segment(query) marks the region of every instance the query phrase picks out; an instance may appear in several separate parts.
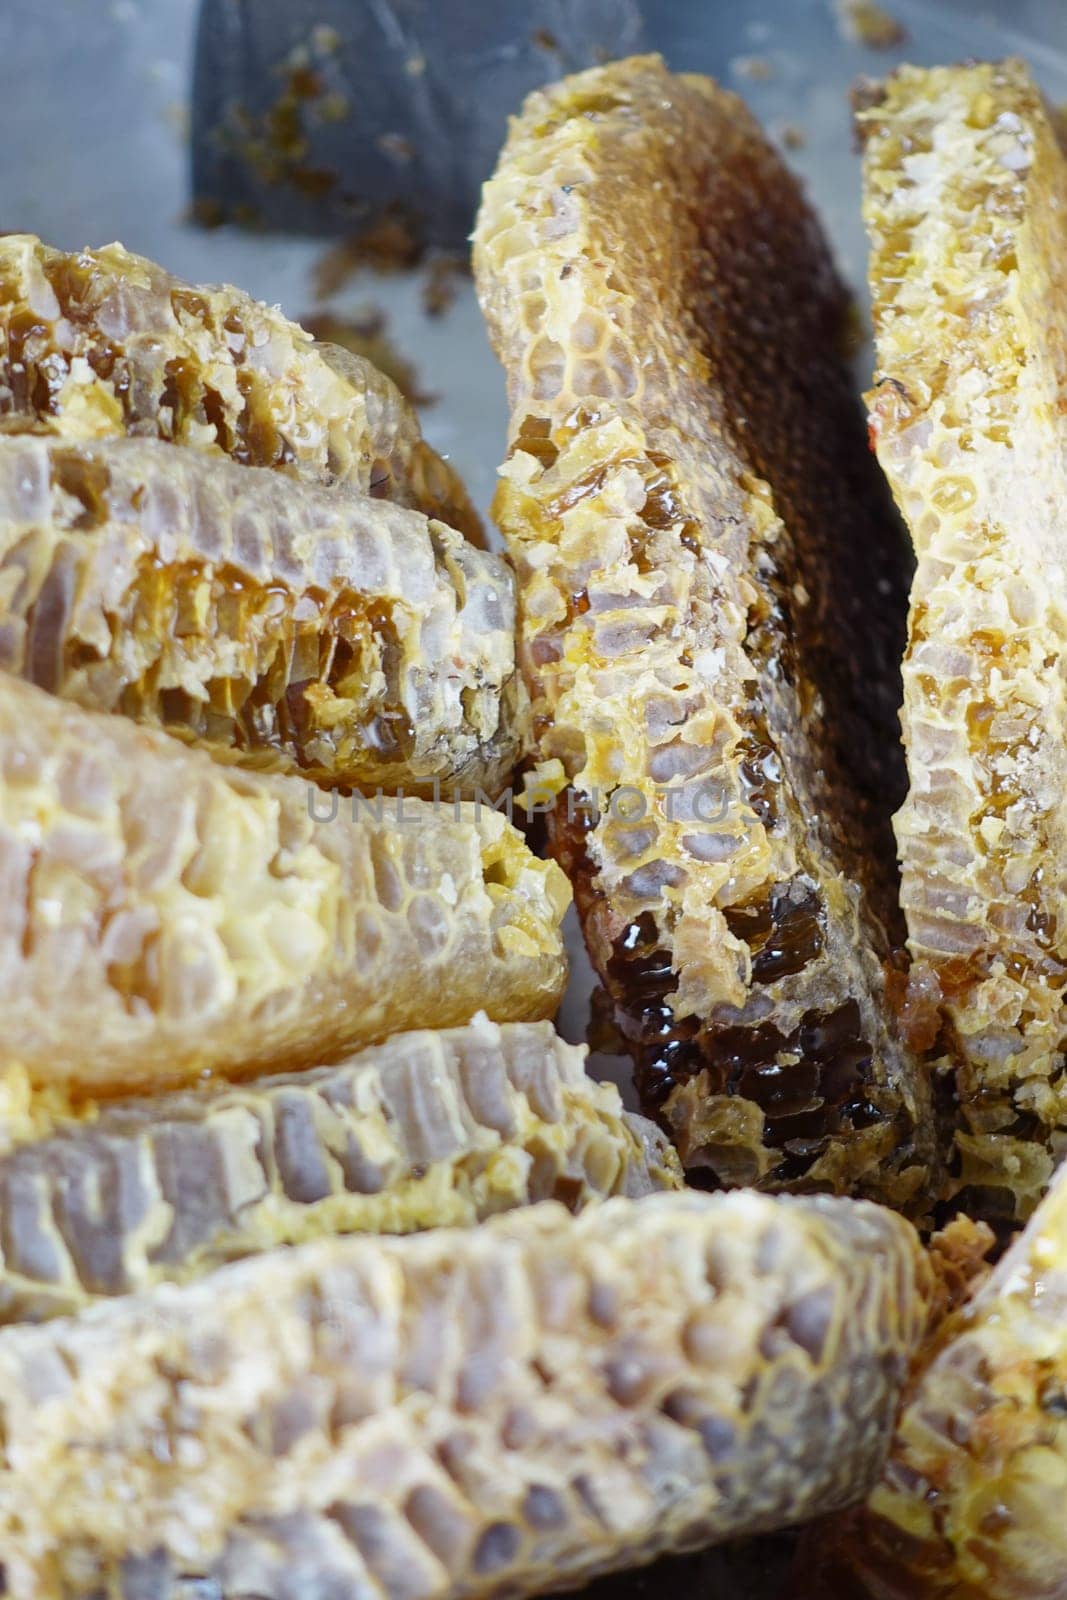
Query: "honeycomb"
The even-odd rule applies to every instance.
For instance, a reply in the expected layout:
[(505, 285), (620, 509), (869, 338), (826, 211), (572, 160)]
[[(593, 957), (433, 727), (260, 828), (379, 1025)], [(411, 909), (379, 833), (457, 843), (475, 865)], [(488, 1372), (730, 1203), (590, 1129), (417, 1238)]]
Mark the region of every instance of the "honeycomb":
[(1061, 1166), (1047, 1197), (974, 1297), (943, 1324), (905, 1395), (884, 1475), (860, 1512), (832, 1537), (821, 1580), (829, 1594), (877, 1596), (879, 1600), (1059, 1600), (1067, 1567), (1067, 1530), (1063, 1515), (1067, 1468), (1067, 1171)]
[(508, 378), (511, 446), (494, 508), (519, 574), (522, 660), (530, 684), (542, 787), (561, 791), (547, 821), (554, 850), (572, 879), (587, 943), (635, 1062), (643, 1102), (673, 1134), (691, 1178), (708, 1183), (821, 1188), (874, 1195), (904, 1208), (925, 1205), (934, 1164), (927, 1080), (894, 1032), (890, 992), (901, 983), (891, 952), (898, 935), (890, 812), (905, 792), (896, 716), (908, 570), (905, 542), (865, 442), (840, 349), (847, 299), (798, 187), (739, 100), (701, 78), (671, 76), (655, 57), (583, 73), (528, 99), (486, 190), (474, 240), (479, 296)]
[(0, 436), (0, 667), (92, 709), (114, 711), (203, 742), (248, 764), (299, 772), (323, 784), (390, 790), (499, 795), (523, 744), (527, 704), (515, 663), (513, 578), (506, 565), (439, 522), (338, 485), (329, 490), (147, 438), (72, 443), (56, 437)]
[[(1065, 320), (1053, 269), (1067, 227), (1061, 158), (1036, 93), (1019, 64), (900, 74), (860, 96), (880, 347), (871, 429), (912, 534), (918, 567), (864, 442), (843, 356), (849, 303), (798, 187), (736, 98), (648, 57), (581, 74), (528, 100), (487, 189), (474, 244), (479, 293), (508, 378), (512, 430), (495, 508), (516, 568), (483, 551), (466, 494), (387, 379), (232, 289), (188, 287), (118, 246), (68, 257), (25, 235), (0, 235), (0, 1596), (15, 1600), (517, 1600), (692, 1550), (814, 1523), (794, 1576), (807, 1600), (1063, 1600), (1067, 1593), (1067, 1183), (1060, 1083), (1061, 637), (1067, 614), (1057, 523)], [(604, 991), (603, 1020), (632, 1051), (647, 1123), (546, 1022), (563, 992), (568, 879)], [(492, 806), (383, 797), (381, 789), (496, 791), (531, 735), (553, 861), (540, 860)], [(952, 1199), (970, 1208), (922, 1248), (912, 1223)], [(994, 1267), (986, 1214), (1030, 1220)], [(915, 571), (904, 689), (896, 670)], [(892, 812), (906, 866), (900, 912)]]
[(910, 1224), (886, 1210), (838, 1199), (686, 1193), (605, 1201), (574, 1218), (552, 1201), (468, 1228), (381, 1239), (320, 1240), (219, 1268), (205, 1283), (161, 1286), (64, 1320), (0, 1329), (0, 1546), (10, 1600), (64, 1600), (73, 1593), (161, 1600), (187, 1588), (232, 1600), (241, 1595), (521, 1596), (749, 1530), (754, 1532), (848, 1502), (878, 1475), (900, 1378), (926, 1323), (929, 1273)]
[(400, 1034), (330, 1067), (107, 1104), (91, 1120), (71, 1124), (0, 1157), (0, 1322), (33, 1321), (73, 1313), (97, 1298), (127, 1294), (164, 1280), (187, 1282), (226, 1261), (288, 1243), (353, 1232), (403, 1233), (433, 1226), (467, 1225), (516, 1206), (556, 1198), (573, 1210), (614, 1194), (637, 1195), (682, 1185), (674, 1150), (654, 1125), (623, 1111), (617, 1088), (586, 1076), (583, 1050), (563, 1043), (548, 1023), (494, 1025), (482, 1015), (465, 1028)]
[(1067, 379), (1067, 299), (1060, 266), (1067, 255), (1067, 165), (1037, 90), (1020, 61), (927, 71), (905, 68), (869, 93), (860, 115), (878, 366), (869, 402), (877, 453), (910, 527), (918, 559), (905, 664), (903, 725), (911, 788), (896, 819), (912, 965), (910, 995), (935, 1059), (951, 1079), (955, 1106), (949, 1191), (969, 1209), (1004, 1219), (1027, 1217), (1067, 1148), (1067, 1081), (1065, 1075), (1067, 928), (1061, 913), (1067, 879), (1067, 706), (1064, 669), (1067, 611), (1059, 508), (1067, 494), (1062, 397)]
[(571, 896), (559, 867), (536, 859), (500, 813), (481, 805), (334, 798), (295, 778), (242, 771), (120, 717), (91, 713), (0, 672), (0, 1068), (20, 1066), (35, 1084), (73, 1086), (86, 1096), (167, 1087), (210, 1075), (237, 1076), (317, 1064), (406, 1028), (460, 1026), (484, 1006), (495, 1021), (533, 1020), (553, 1014), (567, 977), (559, 924)]
[(228, 456), (244, 464), (277, 468), (317, 483), (347, 482), (362, 492), (415, 508), (479, 539), (480, 522), (456, 473), (423, 441), (416, 415), (392, 382), (365, 359), (330, 345), (319, 346), (299, 327), (232, 286), (194, 286), (171, 277), (163, 268), (115, 244), (71, 254), (52, 249), (30, 234), (0, 235), (0, 426), (37, 426), (75, 441), (129, 433), (163, 438)]

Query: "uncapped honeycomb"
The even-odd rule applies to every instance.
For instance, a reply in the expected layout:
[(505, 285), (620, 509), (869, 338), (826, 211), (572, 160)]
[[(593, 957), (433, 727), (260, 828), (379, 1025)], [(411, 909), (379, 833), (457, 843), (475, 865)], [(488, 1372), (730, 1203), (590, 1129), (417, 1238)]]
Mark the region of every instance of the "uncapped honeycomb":
[(816, 1569), (822, 1544), (822, 1589), (801, 1588), (815, 1600), (852, 1600), (1060, 1600), (1067, 1568), (1067, 1525), (1063, 1516), (1067, 1486), (1067, 1172), (1062, 1166), (1027, 1226), (976, 1293), (939, 1328), (905, 1394), (884, 1473), (861, 1512), (833, 1531), (811, 1530)]
[(323, 784), (389, 790), (498, 795), (506, 786), (525, 735), (527, 701), (515, 663), (513, 578), (507, 566), (440, 522), (339, 485), (327, 488), (150, 439), (107, 439), (73, 443), (59, 437), (0, 436), (0, 667), (92, 709), (114, 711), (202, 742), (249, 765), (301, 772)]
[(746, 1531), (756, 1532), (851, 1502), (878, 1475), (899, 1383), (926, 1322), (929, 1273), (911, 1226), (887, 1210), (835, 1199), (684, 1193), (605, 1201), (574, 1218), (551, 1201), (463, 1230), (438, 1230), (397, 1239), (321, 1240), (223, 1267), (199, 1285), (165, 1285), (41, 1326), (0, 1330), (0, 1556), (9, 1600), (64, 1600), (73, 1593), (161, 1600), (185, 1589), (218, 1597), (376, 1594), (390, 1599), (526, 1595)]
[(689, 1173), (715, 1183), (820, 1188), (873, 1194), (903, 1207), (925, 1205), (934, 1151), (926, 1080), (894, 1033), (886, 988), (901, 981), (890, 960), (897, 919), (889, 811), (904, 793), (896, 716), (907, 572), (903, 539), (866, 444), (840, 348), (847, 301), (801, 192), (740, 101), (703, 78), (671, 75), (651, 56), (580, 74), (528, 99), (485, 192), (475, 236), (476, 279), (493, 340), (507, 371), (512, 429), (495, 510), (519, 574), (522, 659), (531, 689), (542, 787), (560, 791), (548, 822), (554, 850), (572, 878), (587, 943), (635, 1061), (642, 1100), (673, 1133)]
[(39, 1320), (76, 1311), (99, 1298), (126, 1294), (161, 1281), (190, 1281), (224, 1262), (278, 1245), (353, 1232), (404, 1233), (429, 1227), (467, 1225), (519, 1205), (556, 1198), (575, 1211), (597, 1199), (682, 1187), (674, 1149), (651, 1123), (623, 1111), (617, 1088), (586, 1075), (583, 1050), (564, 1043), (548, 1023), (492, 1024), (483, 1014), (465, 1028), (399, 1034), (333, 1065), (236, 1085), (218, 1084), (105, 1105), (89, 1120), (70, 1123), (0, 1158), (0, 1322)]
[(1065, 1064), (1067, 957), (1067, 704), (1064, 667), (1067, 613), (1061, 508), (1067, 496), (1063, 402), (1067, 372), (1067, 165), (1038, 92), (1020, 61), (927, 70), (904, 68), (867, 94), (859, 114), (878, 364), (868, 401), (877, 453), (909, 525), (919, 561), (912, 593), (902, 716), (911, 787), (896, 820), (912, 966), (907, 1003), (917, 1034), (952, 1082), (954, 1149), (949, 1188), (962, 1204), (1007, 1219), (1029, 1215), (1067, 1147)]
[(535, 859), (502, 814), (486, 806), (328, 796), (297, 778), (245, 772), (121, 717), (93, 714), (0, 672), (0, 1067), (18, 1063), (35, 1083), (75, 1086), (85, 1095), (163, 1088), (214, 1074), (240, 1076), (317, 1064), (408, 1027), (460, 1026), (483, 1006), (494, 1020), (533, 1020), (553, 1014), (567, 977), (559, 923), (571, 896), (558, 866)]
[(341, 482), (440, 519), (477, 539), (481, 526), (457, 474), (423, 441), (416, 415), (392, 381), (361, 357), (331, 345), (318, 345), (296, 324), (232, 286), (191, 286), (117, 244), (72, 254), (52, 249), (30, 234), (0, 235), (0, 427), (36, 426), (76, 441), (129, 433), (162, 438), (323, 483)]

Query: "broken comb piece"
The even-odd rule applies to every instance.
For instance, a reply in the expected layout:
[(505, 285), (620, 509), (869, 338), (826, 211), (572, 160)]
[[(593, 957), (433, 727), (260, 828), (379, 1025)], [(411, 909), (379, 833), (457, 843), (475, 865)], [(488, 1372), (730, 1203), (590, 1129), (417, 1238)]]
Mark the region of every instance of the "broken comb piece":
[(0, 622), (0, 667), (91, 709), (115, 711), (193, 739), (249, 765), (295, 771), (326, 785), (471, 795), (482, 789), (493, 801), (506, 786), (525, 737), (527, 701), (515, 663), (513, 578), (504, 560), (476, 548), (444, 524), (337, 485), (329, 489), (144, 438), (73, 443), (57, 438), (0, 435), (0, 593), (7, 596)]
[(145, 433), (229, 456), (242, 463), (278, 468), (318, 483), (339, 482), (439, 518), (478, 540), (481, 526), (458, 476), (423, 440), (417, 417), (396, 386), (366, 360), (332, 346), (321, 346), (279, 312), (231, 286), (193, 286), (170, 276), (162, 267), (115, 244), (71, 254), (50, 248), (30, 234), (0, 236), (0, 425), (35, 425), (73, 440)]
[(642, 1100), (674, 1133), (685, 1165), (716, 1182), (868, 1192), (901, 1207), (925, 1206), (934, 1151), (926, 1081), (895, 1035), (885, 989), (896, 911), (890, 808), (904, 791), (896, 718), (907, 568), (905, 543), (866, 443), (839, 344), (847, 301), (799, 188), (740, 101), (701, 78), (672, 76), (655, 57), (581, 74), (532, 97), (516, 121), (484, 198), (474, 241), (478, 292), (510, 385), (511, 446), (495, 508), (519, 573), (523, 655), (546, 778), (569, 782), (548, 820), (554, 850), (572, 877), (589, 949), (635, 1057)]
[(460, 1026), (483, 1006), (495, 1020), (532, 1020), (553, 1014), (567, 976), (559, 924), (570, 897), (560, 869), (535, 858), (501, 814), (485, 806), (329, 796), (296, 778), (244, 772), (121, 717), (90, 713), (0, 673), (0, 1065), (19, 1063), (35, 1083), (68, 1085), (88, 1096), (179, 1085), (202, 1075), (243, 1076), (318, 1063), (411, 1026)]
[(902, 719), (911, 787), (896, 821), (912, 967), (909, 1004), (934, 1052), (954, 1070), (956, 1116), (949, 1189), (967, 1209), (1003, 1219), (1027, 1217), (1043, 1192), (1067, 1138), (1067, 1003), (1067, 708), (1064, 673), (1067, 589), (1062, 522), (1066, 493), (1064, 395), (1067, 378), (1067, 163), (1040, 95), (1021, 61), (926, 70), (904, 67), (868, 96), (859, 114), (878, 368), (868, 401), (878, 457), (910, 526), (918, 561), (912, 596)]
[(272, 1245), (352, 1232), (404, 1233), (435, 1226), (468, 1224), (519, 1205), (555, 1198), (577, 1211), (594, 1200), (682, 1186), (674, 1149), (654, 1125), (623, 1111), (617, 1090), (586, 1075), (584, 1050), (564, 1043), (549, 1023), (495, 1025), (482, 1015), (465, 1028), (400, 1034), (334, 1065), (232, 1085), (222, 1083), (103, 1106), (85, 1122), (66, 1124), (0, 1158), (0, 1323), (70, 1314), (96, 1298), (123, 1295), (161, 1281), (190, 1281), (228, 1260), (261, 1252)]
[[(1067, 1247), (1067, 1168), (1060, 1166), (1051, 1189), (1022, 1232), (972, 1298), (942, 1324), (906, 1393), (884, 1472), (863, 1509), (825, 1534), (812, 1530), (809, 1559), (830, 1599), (915, 1600), (1059, 1600), (1067, 1567)], [(796, 1592), (815, 1593), (804, 1583)]]
[(406, 1238), (322, 1240), (221, 1268), (199, 1284), (161, 1287), (43, 1325), (0, 1330), (0, 1536), (9, 1600), (56, 1600), (75, 1591), (163, 1598), (197, 1576), (212, 1597), (382, 1594), (393, 1597), (521, 1596), (743, 1533), (771, 1529), (855, 1501), (878, 1473), (902, 1376), (925, 1323), (929, 1275), (912, 1228), (887, 1210), (833, 1199), (685, 1193), (606, 1201), (575, 1218), (551, 1201), (465, 1230), (435, 1230)]

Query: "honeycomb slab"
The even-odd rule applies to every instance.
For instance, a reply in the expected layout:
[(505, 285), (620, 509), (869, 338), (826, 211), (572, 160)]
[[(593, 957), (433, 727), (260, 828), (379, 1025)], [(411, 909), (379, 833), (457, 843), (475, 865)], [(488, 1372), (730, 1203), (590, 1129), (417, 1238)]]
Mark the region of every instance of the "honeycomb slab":
[(475, 237), (476, 279), (492, 337), (509, 377), (510, 448), (495, 509), (519, 574), (523, 664), (530, 684), (543, 784), (561, 791), (549, 821), (554, 850), (572, 878), (590, 952), (633, 1053), (644, 1104), (674, 1132), (684, 1163), (707, 1181), (871, 1193), (902, 1207), (923, 1204), (934, 1158), (926, 1079), (895, 1034), (889, 994), (897, 913), (890, 811), (904, 793), (897, 713), (907, 574), (906, 543), (868, 449), (841, 350), (847, 300), (801, 191), (740, 101), (703, 78), (670, 75), (658, 58), (640, 58), (576, 76), (532, 97), (516, 120), (483, 202)]
[(902, 719), (911, 788), (896, 819), (912, 965), (908, 1008), (924, 1044), (950, 1075), (958, 1108), (949, 1186), (966, 1206), (1008, 1219), (1028, 1216), (1067, 1147), (1065, 1067), (1067, 956), (1067, 710), (1064, 643), (1067, 638), (1067, 576), (1061, 523), (1067, 487), (1063, 398), (1067, 381), (1067, 164), (1042, 99), (1021, 61), (950, 68), (903, 69), (866, 94), (859, 113), (878, 367), (868, 401), (877, 453), (911, 530), (918, 562), (912, 594)]

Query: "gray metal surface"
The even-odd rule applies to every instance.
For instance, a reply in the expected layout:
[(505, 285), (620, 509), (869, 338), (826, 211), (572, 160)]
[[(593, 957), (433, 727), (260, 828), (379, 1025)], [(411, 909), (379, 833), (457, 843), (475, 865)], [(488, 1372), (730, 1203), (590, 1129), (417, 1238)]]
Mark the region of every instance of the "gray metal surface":
[(195, 52), (192, 138), (194, 191), (199, 202), (230, 218), (243, 206), (270, 225), (288, 230), (348, 232), (384, 204), (402, 204), (410, 225), (430, 244), (461, 250), (476, 209), (480, 184), (492, 167), (511, 110), (543, 81), (643, 47), (637, 0), (497, 0), (490, 5), (411, 0), (203, 0)]
[[(488, 175), (510, 111), (539, 83), (610, 57), (655, 48), (674, 66), (749, 78), (754, 108), (772, 119), (814, 112), (821, 174), (837, 169), (841, 106), (833, 87), (856, 72), (856, 44), (843, 37), (832, 10), (835, 1), (639, 0), (449, 0), (202, 0), (193, 85), (193, 172), (195, 193), (230, 217), (240, 207), (285, 230), (345, 232), (385, 201), (398, 201), (428, 242), (456, 248), (470, 229), (481, 181)], [(1058, 0), (1025, 0), (1018, 6), (967, 7), (954, 1), (902, 0), (888, 10), (910, 36), (903, 53), (923, 61), (1021, 50), (1052, 75), (1061, 69), (1067, 34)]]

